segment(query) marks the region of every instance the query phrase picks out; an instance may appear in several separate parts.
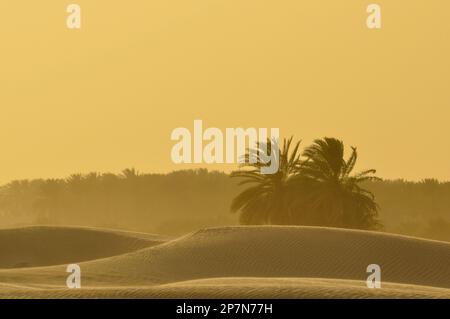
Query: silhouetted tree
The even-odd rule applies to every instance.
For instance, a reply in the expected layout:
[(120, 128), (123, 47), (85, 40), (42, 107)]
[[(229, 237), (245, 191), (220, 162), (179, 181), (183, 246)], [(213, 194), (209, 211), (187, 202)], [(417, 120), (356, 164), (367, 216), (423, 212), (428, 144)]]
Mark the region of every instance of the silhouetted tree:
[[(245, 163), (241, 166), (248, 169), (232, 172), (231, 177), (241, 179), (238, 185), (251, 185), (234, 198), (231, 205), (232, 212), (240, 212), (240, 222), (244, 224), (288, 224), (292, 223), (292, 212), (289, 205), (290, 203), (287, 197), (288, 193), (286, 189), (289, 180), (300, 164), (300, 157), (299, 150), (300, 142), (296, 143), (291, 152), (291, 148), (293, 137), (284, 140), (282, 150), (274, 141), (275, 150), (272, 149), (270, 141), (265, 145), (258, 145), (256, 149), (249, 149), (245, 157)], [(267, 165), (265, 158), (262, 158), (261, 154), (269, 154), (273, 151), (278, 151), (280, 156), (271, 156), (272, 160), (279, 160), (278, 171), (274, 174), (265, 174), (261, 173), (261, 167)], [(252, 157), (254, 158), (254, 163), (249, 162)]]
[[(360, 186), (361, 182), (379, 180), (374, 176), (375, 170), (367, 170), (357, 174), (352, 174), (357, 158), (356, 148), (352, 148), (352, 153), (348, 160), (344, 160), (344, 146), (343, 142), (333, 138), (326, 138), (314, 141), (312, 145), (306, 148), (303, 154), (305, 161), (300, 158), (298, 142), (290, 153), (292, 138), (285, 140), (280, 156), (280, 163), (278, 172), (274, 174), (262, 174), (260, 169), (265, 163), (259, 159), (255, 164), (246, 163), (243, 167), (250, 167), (250, 170), (243, 170), (231, 173), (231, 177), (243, 178), (239, 185), (251, 184), (248, 188), (241, 192), (233, 201), (231, 207), (232, 212), (240, 211), (240, 221), (244, 224), (282, 224), (315, 225), (369, 229), (378, 227), (377, 215), (378, 207), (372, 193)], [(249, 150), (246, 157), (247, 163), (253, 154), (261, 154), (261, 149)]]
[(377, 217), (378, 213), (378, 206), (372, 193), (360, 185), (365, 182), (379, 180), (374, 174), (377, 172), (373, 169), (366, 170), (352, 175), (358, 156), (356, 148), (352, 146), (352, 152), (348, 159), (344, 160), (344, 142), (334, 138), (322, 138), (314, 141), (312, 145), (306, 148), (303, 154), (305, 160), (293, 183), (296, 184), (301, 193), (300, 202), (300, 209), (307, 209), (314, 222), (318, 225), (340, 227), (367, 229), (377, 228), (379, 225)]

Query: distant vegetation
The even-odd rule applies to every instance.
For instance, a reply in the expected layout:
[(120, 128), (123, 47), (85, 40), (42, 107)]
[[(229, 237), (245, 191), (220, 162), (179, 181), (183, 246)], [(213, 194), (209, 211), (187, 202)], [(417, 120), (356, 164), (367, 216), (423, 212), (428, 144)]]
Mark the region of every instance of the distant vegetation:
[(0, 226), (23, 224), (44, 224), (94, 226), (118, 228), (169, 234), (177, 234), (203, 227), (235, 224), (235, 218), (229, 212), (230, 199), (238, 192), (236, 186), (227, 175), (217, 172), (209, 172), (205, 169), (178, 171), (168, 174), (141, 174), (133, 169), (126, 169), (120, 175), (91, 173), (86, 175), (75, 174), (65, 179), (46, 179), (14, 181), (0, 188)]
[[(140, 174), (132, 169), (127, 169), (121, 174), (101, 174), (73, 175), (65, 179), (47, 179), (15, 181), (0, 187), (0, 227), (35, 224), (78, 225), (118, 228), (168, 234), (180, 234), (204, 227), (228, 225), (238, 224), (237, 214), (230, 214), (230, 207), (233, 199), (246, 188), (237, 185), (238, 179), (231, 179), (228, 174), (217, 172), (209, 172), (204, 169), (197, 170), (177, 171), (169, 174)], [(419, 182), (410, 182), (401, 180), (365, 181), (362, 186), (373, 193), (379, 206), (379, 219), (386, 231), (450, 241), (450, 183), (430, 179)]]

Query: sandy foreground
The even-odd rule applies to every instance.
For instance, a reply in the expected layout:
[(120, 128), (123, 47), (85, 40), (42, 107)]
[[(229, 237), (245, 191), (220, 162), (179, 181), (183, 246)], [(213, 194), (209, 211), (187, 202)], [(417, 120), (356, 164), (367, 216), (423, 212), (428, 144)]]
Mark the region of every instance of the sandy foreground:
[[(450, 298), (450, 243), (382, 233), (314, 227), (255, 226), (251, 227), (227, 227), (206, 229), (177, 238), (170, 238), (148, 234), (89, 228), (59, 227), (32, 227), (0, 230), (0, 298)], [(369, 289), (366, 285), (366, 269), (369, 264), (379, 264), (382, 270), (382, 289)], [(76, 262), (81, 268), (81, 289), (67, 289), (66, 284), (67, 275), (66, 266)]]

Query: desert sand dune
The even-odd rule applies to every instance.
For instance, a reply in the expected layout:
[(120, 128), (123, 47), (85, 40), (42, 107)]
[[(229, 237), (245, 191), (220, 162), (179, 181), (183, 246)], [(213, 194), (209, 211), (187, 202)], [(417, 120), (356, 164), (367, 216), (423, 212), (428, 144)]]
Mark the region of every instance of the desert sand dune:
[(140, 233), (105, 230), (92, 228), (72, 227), (42, 227), (27, 227), (16, 229), (0, 229), (0, 269), (5, 268), (15, 268), (32, 267), (74, 263), (117, 255), (151, 246), (163, 242), (164, 238)]
[(95, 287), (90, 287), (74, 290), (62, 288), (48, 289), (33, 289), (14, 286), (0, 286), (0, 298), (186, 298), (190, 299), (201, 298), (217, 298), (224, 299), (247, 298), (269, 299), (276, 298), (450, 298), (449, 289), (420, 286), (386, 283), (382, 289), (368, 289), (361, 281), (309, 278), (214, 278), (163, 285), (147, 286)]
[[(165, 298), (170, 297), (219, 297), (223, 298), (246, 297), (250, 298), (295, 297), (422, 297), (439, 297), (450, 298), (450, 243), (373, 232), (311, 227), (231, 227), (207, 229), (149, 247), (111, 257), (81, 263), (82, 275), (82, 290), (70, 290), (65, 287), (65, 266), (57, 266), (26, 269), (0, 269), (0, 296), (24, 298), (31, 297), (101, 297)], [(366, 269), (369, 264), (379, 264), (382, 269), (382, 289), (367, 289), (365, 282), (367, 276)]]

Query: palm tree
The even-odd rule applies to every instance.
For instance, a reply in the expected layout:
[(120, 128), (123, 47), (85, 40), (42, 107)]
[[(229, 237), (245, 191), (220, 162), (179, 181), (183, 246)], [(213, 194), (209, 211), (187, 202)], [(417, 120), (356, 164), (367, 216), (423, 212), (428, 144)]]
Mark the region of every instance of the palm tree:
[(122, 173), (123, 178), (133, 180), (131, 179), (135, 179), (140, 176), (139, 170), (138, 172), (135, 168), (127, 168), (123, 170)]
[[(301, 164), (299, 150), (300, 142), (297, 142), (291, 152), (292, 141), (292, 137), (287, 140), (285, 138), (281, 152), (277, 141), (267, 142), (267, 144), (258, 144), (256, 149), (249, 150), (245, 156), (245, 163), (240, 167), (246, 167), (250, 169), (232, 172), (231, 177), (241, 179), (238, 185), (251, 185), (243, 191), (232, 201), (231, 208), (232, 213), (240, 211), (240, 223), (245, 224), (288, 224), (292, 223), (292, 213), (290, 206), (288, 187), (289, 180), (298, 169)], [(266, 165), (261, 154), (272, 154), (271, 151), (277, 151), (280, 156), (271, 156), (273, 160), (278, 160), (278, 171), (273, 174), (261, 174), (261, 167)], [(255, 159), (255, 163), (251, 163), (251, 158)]]
[(312, 145), (306, 148), (303, 155), (306, 159), (294, 182), (302, 192), (302, 196), (300, 200), (303, 210), (306, 206), (317, 225), (366, 229), (378, 228), (379, 224), (377, 220), (378, 208), (373, 194), (359, 185), (365, 181), (381, 180), (374, 176), (376, 172), (373, 168), (352, 175), (357, 159), (357, 150), (353, 146), (351, 156), (345, 161), (344, 156), (344, 143), (336, 138), (324, 138), (315, 141)]

